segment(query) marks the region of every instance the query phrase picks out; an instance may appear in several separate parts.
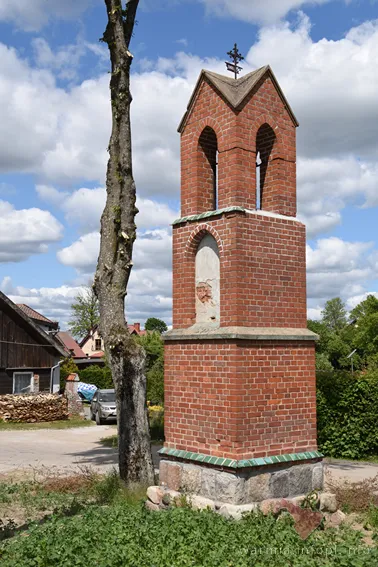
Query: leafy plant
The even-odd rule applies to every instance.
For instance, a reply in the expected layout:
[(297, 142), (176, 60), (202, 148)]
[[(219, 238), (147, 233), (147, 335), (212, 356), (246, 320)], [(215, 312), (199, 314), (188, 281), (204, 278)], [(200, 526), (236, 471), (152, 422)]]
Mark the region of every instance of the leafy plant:
[(301, 504), (301, 507), (305, 509), (309, 509), (313, 511), (315, 511), (319, 509), (319, 504), (318, 491), (314, 490), (313, 491), (306, 495), (306, 496)]
[(306, 541), (302, 541), (294, 530), (292, 519), (288, 516), (277, 522), (273, 516), (265, 516), (256, 513), (248, 515), (238, 522), (227, 520), (209, 511), (198, 512), (188, 508), (174, 508), (161, 513), (146, 512), (142, 503), (137, 506), (119, 501), (110, 507), (90, 507), (78, 516), (67, 518), (56, 518), (42, 526), (32, 526), (27, 537), (21, 537), (8, 541), (0, 547), (2, 556), (1, 567), (82, 567), (90, 565), (125, 567), (172, 567), (233, 567), (267, 566), (284, 567), (291, 565), (298, 567), (334, 567), (342, 565), (350, 567), (366, 567), (378, 562), (378, 551), (374, 549), (367, 551), (362, 542), (360, 534), (347, 528), (314, 532)]
[(378, 506), (376, 505), (371, 504), (369, 507), (367, 515), (367, 525), (372, 527), (374, 528), (378, 528)]
[(15, 532), (16, 527), (17, 527), (15, 523), (12, 519), (8, 519), (8, 520), (4, 522), (4, 521), (0, 519), (0, 542), (13, 536)]

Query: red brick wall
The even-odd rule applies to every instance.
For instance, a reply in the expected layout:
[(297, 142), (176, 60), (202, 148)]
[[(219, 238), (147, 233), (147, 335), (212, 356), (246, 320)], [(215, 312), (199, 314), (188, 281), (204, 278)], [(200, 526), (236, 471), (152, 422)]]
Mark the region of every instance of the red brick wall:
[(188, 341), (180, 344), (167, 342), (165, 352), (165, 426), (166, 446), (184, 450), (238, 459), (315, 450), (317, 446), (316, 435), (315, 353), (313, 343), (303, 342), (206, 341), (202, 343)]
[(195, 323), (195, 254), (202, 235), (201, 229), (206, 230), (215, 236), (219, 247), (221, 276), (220, 291), (220, 306), (221, 326), (278, 327), (306, 328), (306, 292), (305, 227), (297, 221), (266, 216), (262, 214), (227, 213), (221, 216), (209, 219), (201, 224), (188, 222), (173, 228), (173, 328), (185, 328)]
[(270, 177), (271, 181), (266, 187), (264, 198), (266, 210), (292, 216), (296, 215), (296, 133), (295, 126), (270, 78), (265, 76), (247, 98), (242, 108), (235, 111), (206, 81), (202, 83), (197, 98), (185, 125), (181, 138), (181, 215), (186, 216), (208, 211), (202, 198), (204, 187), (203, 178), (201, 174), (201, 157), (198, 152), (198, 145), (201, 134), (206, 127), (212, 128), (217, 136), (219, 155), (219, 177), (218, 208), (225, 208), (231, 206), (242, 206), (253, 210), (256, 205), (256, 143), (258, 131), (265, 124), (269, 124), (276, 136), (274, 147), (269, 156), (268, 170), (272, 170)]
[[(289, 341), (201, 341), (167, 342), (165, 350), (165, 429), (167, 446), (197, 452), (240, 459), (316, 449), (315, 353), (313, 342)], [(212, 217), (201, 222), (186, 222), (175, 226), (173, 232), (173, 328), (185, 328), (195, 324), (195, 256), (200, 240), (207, 231), (217, 240), (220, 259), (220, 326), (277, 327), (306, 328), (305, 227), (294, 219), (260, 213), (231, 212)], [(295, 126), (270, 78), (264, 77), (237, 112), (206, 82), (202, 84), (181, 136), (182, 174), (181, 195), (182, 217), (213, 210), (212, 195), (214, 138), (209, 146), (199, 143), (203, 131), (216, 133), (218, 152), (218, 209), (235, 206), (251, 209), (256, 208), (256, 152), (260, 150), (263, 160), (262, 210), (294, 218), (296, 211), (296, 175)]]

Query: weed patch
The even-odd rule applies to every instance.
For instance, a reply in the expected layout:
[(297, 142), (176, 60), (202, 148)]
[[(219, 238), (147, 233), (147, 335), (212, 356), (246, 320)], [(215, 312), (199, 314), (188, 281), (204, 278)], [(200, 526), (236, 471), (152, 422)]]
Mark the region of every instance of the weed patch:
[(286, 567), (290, 565), (297, 567), (338, 567), (342, 565), (349, 567), (366, 567), (378, 564), (378, 550), (364, 546), (360, 534), (346, 527), (338, 530), (315, 531), (305, 542), (296, 534), (291, 517), (285, 517), (278, 521), (272, 516), (265, 517), (256, 513), (246, 516), (239, 522), (227, 520), (209, 511), (200, 512), (189, 509), (176, 508), (160, 513), (148, 512), (142, 504), (132, 506), (124, 501), (108, 507), (90, 507), (78, 516), (53, 519), (42, 526), (33, 526), (26, 537), (18, 536), (0, 545), (1, 567), (83, 567), (88, 565), (134, 567), (240, 567), (263, 566)]
[(378, 474), (375, 477), (357, 482), (352, 482), (348, 480), (337, 480), (330, 477), (327, 480), (328, 490), (336, 495), (337, 501), (341, 510), (346, 513), (357, 512), (367, 512), (371, 506), (378, 506)]

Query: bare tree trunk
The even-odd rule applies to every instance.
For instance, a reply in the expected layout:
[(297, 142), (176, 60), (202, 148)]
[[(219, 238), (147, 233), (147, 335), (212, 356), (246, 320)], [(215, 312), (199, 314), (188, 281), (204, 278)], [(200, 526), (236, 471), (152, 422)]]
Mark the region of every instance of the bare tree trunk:
[(130, 106), (132, 99), (130, 91), (130, 67), (132, 60), (129, 45), (133, 32), (139, 0), (129, 0), (126, 4), (126, 9), (122, 9), (121, 0), (105, 0), (108, 16), (108, 22), (103, 38), (109, 47), (112, 71), (110, 85), (112, 113), (112, 132), (109, 145), (109, 157), (106, 182), (107, 200), (101, 220), (101, 244), (94, 286), (99, 299), (100, 315), (100, 329), (113, 378), (117, 400), (119, 449), (119, 468), (121, 477), (129, 486), (136, 483), (153, 484), (154, 476), (150, 445), (150, 436), (146, 400), (145, 353), (129, 334), (124, 314), (124, 301), (132, 264), (133, 243), (136, 237), (135, 215), (138, 211), (135, 205), (136, 191), (132, 170), (132, 152), (130, 118)]

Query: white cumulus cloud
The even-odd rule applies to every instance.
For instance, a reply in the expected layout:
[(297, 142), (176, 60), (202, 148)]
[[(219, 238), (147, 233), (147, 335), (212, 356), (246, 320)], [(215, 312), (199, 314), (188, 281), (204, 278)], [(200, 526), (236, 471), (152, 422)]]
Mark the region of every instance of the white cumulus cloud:
[(208, 11), (220, 16), (232, 16), (241, 20), (256, 23), (272, 23), (284, 17), (292, 10), (296, 10), (305, 5), (322, 5), (332, 0), (270, 0), (265, 2), (258, 0), (201, 0), (205, 5)]
[(28, 258), (33, 255), (47, 252), (49, 244), (60, 241), (63, 235), (63, 227), (51, 213), (37, 208), (23, 209), (17, 210), (11, 203), (4, 201), (0, 201), (0, 262), (20, 262)]
[(0, 20), (7, 22), (11, 22), (18, 28), (27, 31), (36, 31), (40, 29), (52, 19), (60, 19), (67, 20), (77, 18), (94, 0), (11, 0), (1, 0), (0, 5)]

